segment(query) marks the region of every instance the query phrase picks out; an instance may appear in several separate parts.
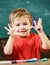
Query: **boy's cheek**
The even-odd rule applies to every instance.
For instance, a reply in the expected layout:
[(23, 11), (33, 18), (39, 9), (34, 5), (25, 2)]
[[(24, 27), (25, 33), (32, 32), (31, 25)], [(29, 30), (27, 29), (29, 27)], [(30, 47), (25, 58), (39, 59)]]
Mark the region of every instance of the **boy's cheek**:
[(32, 27), (30, 26), (25, 26), (26, 29), (30, 29)]
[(30, 32), (31, 28), (30, 27), (26, 27), (27, 31)]

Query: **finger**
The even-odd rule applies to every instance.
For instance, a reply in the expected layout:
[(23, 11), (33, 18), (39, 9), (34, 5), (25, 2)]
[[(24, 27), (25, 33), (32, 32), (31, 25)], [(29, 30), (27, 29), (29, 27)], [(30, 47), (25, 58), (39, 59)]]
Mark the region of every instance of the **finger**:
[(37, 30), (35, 26), (32, 26), (33, 29)]
[(31, 26), (31, 28), (36, 28), (33, 26)]
[(38, 25), (41, 25), (42, 23), (42, 18), (39, 18), (38, 23)]
[(9, 35), (11, 33), (8, 32), (7, 34)]
[(9, 23), (8, 26), (10, 30), (11, 28), (11, 27)]
[(4, 28), (8, 31), (10, 30), (5, 26)]

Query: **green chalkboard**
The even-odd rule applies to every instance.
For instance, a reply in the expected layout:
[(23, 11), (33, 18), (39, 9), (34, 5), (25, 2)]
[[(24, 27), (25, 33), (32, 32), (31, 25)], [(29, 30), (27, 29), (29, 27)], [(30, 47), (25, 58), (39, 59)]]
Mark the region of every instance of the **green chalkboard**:
[(44, 33), (45, 31), (46, 35), (49, 35), (50, 33), (50, 0), (0, 0), (0, 38), (8, 38), (7, 32), (4, 28), (5, 25), (6, 27), (9, 22), (9, 15), (11, 12), (13, 10), (17, 8), (24, 8), (28, 10), (31, 14), (31, 15), (35, 17), (35, 18), (37, 21), (40, 16), (43, 20), (43, 25)]

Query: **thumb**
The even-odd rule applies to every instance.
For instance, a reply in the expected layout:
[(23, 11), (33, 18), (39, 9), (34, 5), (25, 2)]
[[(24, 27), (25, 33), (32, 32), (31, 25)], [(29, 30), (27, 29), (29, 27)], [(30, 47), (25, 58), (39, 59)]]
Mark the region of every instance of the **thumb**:
[(32, 28), (34, 29), (36, 27), (32, 26), (29, 28), (33, 29)]

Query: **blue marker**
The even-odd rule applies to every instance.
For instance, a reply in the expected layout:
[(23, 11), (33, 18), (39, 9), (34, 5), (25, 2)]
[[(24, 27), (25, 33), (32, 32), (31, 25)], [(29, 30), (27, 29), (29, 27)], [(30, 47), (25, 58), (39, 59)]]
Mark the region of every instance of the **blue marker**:
[(39, 60), (28, 60), (25, 62), (37, 62)]
[(37, 62), (39, 60), (36, 58), (32, 58), (34, 59), (30, 59), (25, 62)]

